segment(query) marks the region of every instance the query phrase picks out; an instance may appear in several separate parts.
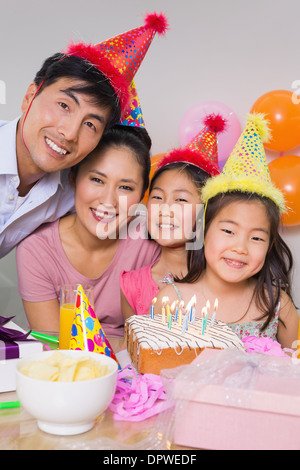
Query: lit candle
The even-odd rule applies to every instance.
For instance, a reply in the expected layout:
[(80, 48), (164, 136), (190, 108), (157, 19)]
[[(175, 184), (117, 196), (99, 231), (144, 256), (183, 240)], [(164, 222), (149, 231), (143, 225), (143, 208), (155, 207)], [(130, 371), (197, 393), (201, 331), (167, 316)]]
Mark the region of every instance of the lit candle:
[(182, 334), (184, 334), (186, 330), (187, 332), (188, 328), (188, 315), (187, 312), (184, 316), (182, 326)]
[(154, 304), (156, 303), (157, 299), (155, 296), (152, 300), (151, 310), (150, 315), (151, 315), (151, 319), (155, 318), (154, 317)]
[(167, 319), (167, 322), (169, 322), (170, 312), (169, 298), (167, 297), (165, 297), (166, 302), (167, 306), (166, 304)]
[(178, 322), (180, 326), (182, 323), (182, 318), (184, 307), (184, 303), (182, 300), (179, 304), (179, 317)]
[(192, 317), (192, 299), (191, 299), (186, 306), (186, 314), (189, 315), (189, 321), (191, 321)]
[(177, 323), (178, 317), (178, 309), (179, 311), (178, 305), (178, 301), (174, 301), (171, 306), (172, 315), (173, 314), (175, 309), (174, 321), (176, 321)]
[(211, 319), (210, 326), (211, 327), (213, 327), (215, 321), (217, 309), (218, 307), (218, 299), (215, 299), (214, 307), (214, 311)]
[(207, 318), (207, 307), (203, 307), (202, 312), (202, 335), (204, 335), (206, 326), (206, 323), (205, 319)]
[(165, 309), (166, 297), (163, 297), (162, 302), (162, 321), (164, 325), (166, 322), (166, 314)]
[(196, 311), (196, 297), (194, 294), (193, 298), (192, 313), (192, 321), (193, 325), (195, 323)]

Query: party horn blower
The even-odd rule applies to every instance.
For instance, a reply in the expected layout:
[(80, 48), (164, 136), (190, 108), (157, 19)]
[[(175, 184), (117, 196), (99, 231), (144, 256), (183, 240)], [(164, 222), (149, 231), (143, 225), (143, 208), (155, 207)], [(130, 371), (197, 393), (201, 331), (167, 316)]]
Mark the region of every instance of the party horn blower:
[(116, 361), (119, 365), (118, 361), (100, 323), (96, 316), (94, 311), (90, 304), (88, 299), (81, 285), (79, 285), (77, 290), (76, 299), (74, 320), (71, 331), (71, 336), (69, 349), (74, 350), (85, 350), (105, 355), (110, 357)]

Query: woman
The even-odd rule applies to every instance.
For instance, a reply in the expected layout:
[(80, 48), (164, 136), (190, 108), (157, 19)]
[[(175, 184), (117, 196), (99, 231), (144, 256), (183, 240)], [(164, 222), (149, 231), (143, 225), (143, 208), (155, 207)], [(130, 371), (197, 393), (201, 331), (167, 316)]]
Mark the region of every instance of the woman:
[(75, 212), (64, 217), (53, 223), (44, 225), (20, 244), (17, 249), (17, 264), (19, 283), (19, 291), (30, 327), (37, 330), (59, 331), (59, 301), (60, 287), (64, 284), (77, 283), (94, 285), (95, 311), (107, 335), (123, 336), (123, 321), (120, 302), (120, 271), (137, 269), (156, 260), (160, 251), (155, 242), (137, 237), (136, 232), (133, 239), (126, 229), (133, 218), (134, 209), (143, 197), (149, 182), (151, 141), (145, 129), (126, 126), (115, 126), (104, 134), (98, 147), (83, 161), (71, 169), (70, 178), (75, 191)]

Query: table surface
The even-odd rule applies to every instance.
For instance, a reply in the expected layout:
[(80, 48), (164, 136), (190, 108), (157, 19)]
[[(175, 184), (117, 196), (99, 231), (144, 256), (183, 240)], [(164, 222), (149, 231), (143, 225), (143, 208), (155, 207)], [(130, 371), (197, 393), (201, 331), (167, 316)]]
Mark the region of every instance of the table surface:
[[(31, 416), (23, 407), (0, 410), (0, 450), (31, 450), (76, 449), (107, 449), (111, 450), (134, 449), (163, 449), (180, 450), (188, 448), (178, 446), (166, 441), (158, 424), (158, 417), (153, 417), (149, 419), (138, 423), (130, 422), (119, 422), (114, 420), (112, 412), (108, 410), (96, 420), (95, 425), (90, 431), (79, 435), (71, 436), (60, 436), (48, 434), (39, 429), (36, 419)], [(124, 343), (123, 338), (109, 338), (112, 348), (116, 353), (124, 348)], [(17, 396), (16, 392), (0, 393), (0, 402), (11, 401), (17, 400)]]

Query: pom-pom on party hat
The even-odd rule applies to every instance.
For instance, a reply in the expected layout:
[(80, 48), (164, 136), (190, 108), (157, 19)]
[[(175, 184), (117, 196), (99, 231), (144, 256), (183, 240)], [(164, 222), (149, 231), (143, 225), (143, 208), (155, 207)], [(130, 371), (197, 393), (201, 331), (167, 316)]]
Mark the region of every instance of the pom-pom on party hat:
[(126, 32), (95, 45), (81, 43), (75, 44), (71, 44), (66, 52), (66, 55), (72, 55), (80, 57), (86, 60), (103, 73), (110, 82), (116, 93), (119, 99), (123, 116), (129, 103), (130, 97), (130, 85), (156, 33), (160, 34), (164, 34), (168, 28), (168, 23), (166, 17), (162, 14), (151, 13), (145, 16), (144, 25)]
[(128, 106), (128, 109), (125, 113), (122, 120), (118, 124), (120, 125), (138, 127), (145, 127), (144, 119), (138, 94), (135, 86), (134, 79), (130, 86), (131, 94), (130, 109)]
[(246, 126), (237, 142), (226, 163), (221, 174), (208, 180), (202, 191), (202, 199), (205, 204), (210, 199), (221, 193), (238, 191), (246, 193), (254, 193), (264, 197), (270, 198), (278, 207), (282, 214), (285, 210), (285, 203), (283, 194), (271, 181), (270, 175), (263, 143), (270, 139), (271, 135), (268, 125), (264, 115), (260, 113), (248, 114)]
[(158, 169), (168, 164), (178, 162), (184, 162), (197, 166), (212, 176), (218, 175), (220, 172), (218, 165), (217, 135), (225, 130), (227, 121), (219, 114), (209, 114), (204, 120), (204, 126), (201, 130), (186, 147), (174, 150), (164, 156), (162, 160), (158, 163), (157, 168)]
[(71, 331), (71, 335), (69, 349), (72, 350), (76, 349), (89, 351), (107, 355), (117, 361), (117, 359), (100, 323), (96, 316), (94, 311), (90, 304), (88, 299), (81, 285), (79, 285), (77, 290), (76, 299), (74, 320)]

